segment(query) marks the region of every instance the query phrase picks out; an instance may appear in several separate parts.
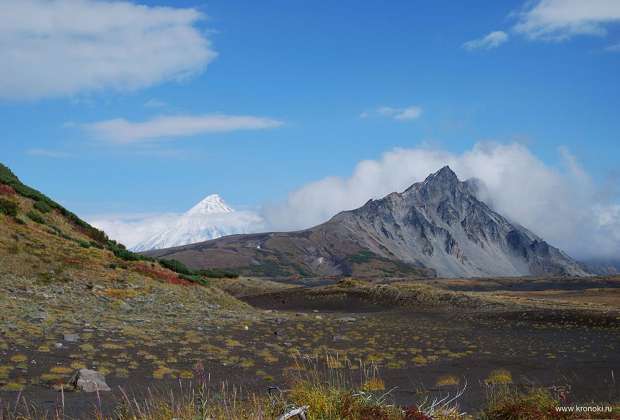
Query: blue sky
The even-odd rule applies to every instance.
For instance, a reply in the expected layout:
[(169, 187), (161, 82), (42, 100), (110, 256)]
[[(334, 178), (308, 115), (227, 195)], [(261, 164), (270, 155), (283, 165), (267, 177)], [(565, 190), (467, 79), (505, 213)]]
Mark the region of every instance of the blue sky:
[[(50, 50), (59, 54), (29, 61), (22, 76), (17, 62), (0, 87), (0, 123), (4, 129), (1, 161), (11, 167), (21, 178), (82, 215), (142, 212), (180, 212), (210, 193), (218, 193), (235, 206), (252, 208), (285, 199), (288, 193), (327, 176), (348, 177), (362, 159), (375, 159), (395, 148), (429, 147), (460, 155), (482, 141), (521, 144), (546, 165), (560, 165), (559, 147), (565, 147), (598, 186), (618, 176), (620, 119), (620, 23), (618, 7), (604, 0), (595, 12), (575, 9), (569, 22), (554, 20), (555, 2), (489, 1), (351, 1), (329, 2), (211, 0), (207, 1), (143, 1), (144, 8), (128, 9), (148, 21), (148, 12), (192, 9), (195, 15), (185, 18), (182, 29), (198, 32), (163, 34), (179, 44), (166, 50), (177, 54), (171, 70), (152, 56), (142, 56), (139, 41), (122, 39), (126, 28), (110, 41), (102, 28), (100, 53), (96, 41), (86, 58), (58, 64), (75, 29), (58, 26), (45, 29), (52, 37), (65, 30), (70, 36), (59, 36)], [(214, 116), (255, 117), (251, 122), (235, 121), (224, 133), (198, 127), (193, 135), (176, 131), (154, 138), (118, 138), (118, 132), (105, 131), (98, 123), (118, 119), (141, 124), (157, 118)], [(130, 60), (133, 80), (125, 80), (127, 69), (119, 65), (118, 73), (57, 89), (45, 84), (58, 84), (58, 78), (77, 79), (90, 70), (89, 58), (106, 67), (107, 48), (117, 42), (139, 47), (116, 61)], [(31, 0), (14, 3), (12, 19), (22, 19), (31, 32), (37, 24), (20, 15), (32, 15), (22, 4), (54, 14), (52, 7)], [(15, 43), (15, 48), (33, 48), (14, 33), (0, 33), (4, 40), (4, 60), (11, 60), (6, 44)], [(398, 113), (409, 107), (419, 110), (414, 118), (398, 119)], [(160, 74), (142, 76), (140, 71), (163, 65)], [(116, 13), (100, 1), (101, 15)], [(183, 56), (184, 40), (197, 44)], [(499, 39), (482, 39), (493, 31), (503, 32)], [(550, 14), (535, 15), (546, 6)], [(19, 85), (39, 87), (24, 90)]]

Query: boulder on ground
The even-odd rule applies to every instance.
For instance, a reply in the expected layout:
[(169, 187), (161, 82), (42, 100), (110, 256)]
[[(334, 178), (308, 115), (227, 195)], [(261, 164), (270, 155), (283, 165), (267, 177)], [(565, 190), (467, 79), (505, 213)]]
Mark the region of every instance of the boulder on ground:
[(80, 390), (86, 392), (93, 392), (112, 391), (105, 381), (105, 376), (99, 372), (88, 369), (79, 369), (71, 378), (68, 385), (76, 390)]

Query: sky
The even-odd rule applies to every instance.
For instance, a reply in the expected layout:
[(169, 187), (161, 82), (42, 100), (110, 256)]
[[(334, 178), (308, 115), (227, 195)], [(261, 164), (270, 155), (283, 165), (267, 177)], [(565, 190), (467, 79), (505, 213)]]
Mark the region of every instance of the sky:
[(0, 0), (0, 121), (3, 131), (0, 159), (23, 179), (120, 239), (146, 219), (183, 212), (209, 194), (218, 193), (235, 208), (257, 212), (272, 229), (299, 229), (325, 220), (331, 215), (415, 182), (449, 162), (461, 177), (477, 176), (493, 186), (493, 199), (499, 210), (575, 255), (620, 255), (620, 117), (620, 2), (614, 0), (454, 1), (342, 1), (336, 2), (195, 0), (123, 2), (85, 0)]

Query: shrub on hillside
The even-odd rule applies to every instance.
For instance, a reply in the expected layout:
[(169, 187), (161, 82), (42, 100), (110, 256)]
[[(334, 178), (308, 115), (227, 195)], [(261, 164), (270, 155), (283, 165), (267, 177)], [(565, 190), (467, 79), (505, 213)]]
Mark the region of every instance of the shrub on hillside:
[(152, 261), (152, 258), (148, 257), (138, 254), (132, 252), (126, 249), (125, 246), (113, 240), (106, 240), (106, 247), (117, 257), (126, 261)]
[(203, 286), (208, 286), (209, 284), (208, 280), (207, 280), (203, 277), (202, 276), (193, 274), (194, 275), (180, 274), (179, 273), (179, 278), (195, 283), (199, 284)]
[(177, 260), (171, 259), (160, 259), (159, 262), (162, 266), (179, 274), (192, 275), (193, 273), (186, 265), (181, 262)]
[(0, 198), (0, 214), (5, 214), (5, 215), (14, 217), (17, 216), (18, 208), (18, 204), (10, 200)]
[(205, 277), (212, 278), (238, 278), (239, 274), (233, 272), (227, 271), (220, 269), (203, 269), (195, 272), (195, 273)]
[(52, 209), (48, 204), (43, 201), (36, 201), (33, 207), (42, 213), (47, 213), (51, 211)]
[(44, 218), (42, 217), (40, 213), (31, 210), (25, 215), (33, 221), (40, 224), (46, 224), (46, 222)]

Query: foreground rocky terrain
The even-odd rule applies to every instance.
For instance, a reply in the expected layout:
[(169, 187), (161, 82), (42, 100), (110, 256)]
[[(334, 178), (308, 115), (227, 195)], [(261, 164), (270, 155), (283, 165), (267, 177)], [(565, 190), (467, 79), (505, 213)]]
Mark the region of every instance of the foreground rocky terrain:
[[(398, 404), (409, 405), (424, 397), (453, 392), (467, 383), (467, 391), (459, 403), (463, 410), (474, 413), (483, 405), (490, 385), (495, 382), (508, 383), (522, 389), (534, 385), (550, 389), (569, 389), (575, 401), (617, 401), (620, 396), (612, 371), (619, 365), (619, 279), (593, 279), (585, 293), (590, 296), (587, 302), (567, 290), (545, 291), (549, 299), (535, 291), (479, 280), (477, 285), (486, 291), (462, 291), (460, 281), (402, 281), (384, 284), (347, 280), (314, 289), (269, 283), (247, 295), (242, 284), (256, 285), (253, 279), (216, 280), (218, 287), (139, 283), (91, 285), (87, 283), (33, 283), (31, 279), (4, 274), (0, 279), (1, 338), (0, 345), (0, 399), (10, 403), (18, 394), (50, 411), (59, 402), (61, 385), (67, 410), (74, 414), (85, 413), (101, 401), (110, 411), (124, 392), (141, 398), (148, 389), (177, 389), (179, 379), (187, 384), (196, 380), (197, 366), (204, 368), (215, 391), (224, 383), (262, 394), (271, 386), (287, 388), (287, 376), (298, 369), (296, 362), (300, 357), (331, 358), (330, 367), (337, 370), (359, 362), (375, 366), (380, 370), (384, 388)], [(76, 369), (87, 368), (103, 373), (112, 392), (98, 396), (82, 392), (70, 392), (66, 385)], [(244, 295), (241, 302), (222, 291), (219, 287)]]

